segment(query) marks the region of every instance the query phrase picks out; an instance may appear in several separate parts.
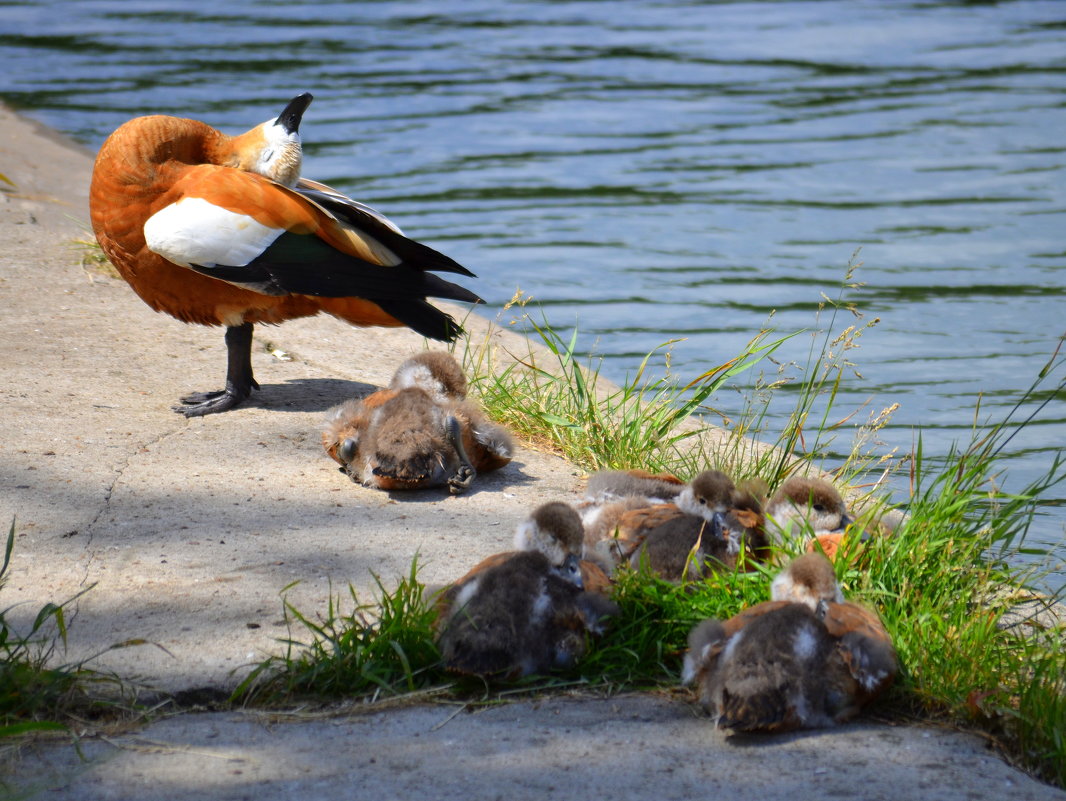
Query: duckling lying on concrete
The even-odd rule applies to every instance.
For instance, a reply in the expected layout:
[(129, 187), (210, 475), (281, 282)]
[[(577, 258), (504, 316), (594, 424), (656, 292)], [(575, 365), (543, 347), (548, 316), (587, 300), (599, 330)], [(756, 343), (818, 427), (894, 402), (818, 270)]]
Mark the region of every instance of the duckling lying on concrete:
[(465, 398), (466, 380), (454, 358), (441, 351), (428, 351), (409, 358), (399, 366), (388, 388), (380, 390), (363, 399), (349, 401), (331, 410), (323, 436), (323, 447), (353, 481), (384, 490), (417, 489), (446, 485), (454, 495), (468, 489), (477, 473), (495, 470), (510, 462), (514, 447), (508, 430), (488, 420), (479, 407)]

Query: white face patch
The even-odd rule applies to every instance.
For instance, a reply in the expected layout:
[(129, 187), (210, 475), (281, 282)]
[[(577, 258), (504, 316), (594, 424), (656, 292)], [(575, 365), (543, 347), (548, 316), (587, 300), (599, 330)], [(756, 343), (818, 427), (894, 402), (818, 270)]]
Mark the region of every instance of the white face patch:
[(683, 663), (683, 668), (681, 676), (681, 682), (683, 686), (689, 686), (695, 678), (698, 667), (697, 658), (690, 653), (685, 655)]
[(695, 654), (691, 651), (686, 654), (683, 661), (683, 668), (681, 677), (683, 686), (688, 686), (694, 681), (701, 666), (706, 660), (709, 653), (712, 647), (715, 643), (707, 643), (700, 648), (698, 654)]
[(771, 586), (771, 599), (775, 601), (791, 600), (792, 596), (792, 582), (790, 576), (786, 570), (773, 579)]
[[(786, 601), (803, 604), (809, 607), (812, 611), (816, 611), (821, 597), (814, 589), (804, 584), (800, 584), (794, 581), (789, 571), (786, 570), (773, 579), (771, 586), (771, 601)], [(834, 597), (839, 596), (841, 592), (837, 588), (834, 593)]]
[(560, 565), (566, 559), (567, 553), (557, 539), (549, 532), (542, 530), (533, 519), (527, 519), (518, 525), (515, 532), (514, 543), (516, 550), (531, 551), (538, 551), (544, 554), (553, 565)]
[(701, 515), (701, 507), (695, 499), (692, 489), (687, 487), (680, 492), (675, 501), (675, 505), (682, 511), (691, 515)]
[(299, 132), (288, 133), (282, 125), (276, 125), (276, 119), (263, 124), (261, 128), (263, 139), (263, 145), (259, 150), (253, 163), (248, 167), (254, 172), (283, 184), (291, 186), (298, 180), (302, 161), (302, 147)]
[(147, 220), (143, 228), (147, 245), (151, 251), (176, 264), (187, 268), (194, 264), (208, 269), (217, 265), (245, 266), (263, 253), (285, 230), (262, 225), (252, 217), (219, 207), (202, 198), (187, 197), (162, 209)]
[(517, 526), (514, 537), (514, 545), (516, 550), (532, 550), (531, 543), (534, 538), (536, 529), (536, 525), (533, 520), (525, 520)]
[(679, 494), (673, 503), (683, 512), (690, 515), (701, 517), (710, 522), (716, 511), (722, 511), (707, 503), (700, 503), (697, 499), (691, 487), (685, 487)]

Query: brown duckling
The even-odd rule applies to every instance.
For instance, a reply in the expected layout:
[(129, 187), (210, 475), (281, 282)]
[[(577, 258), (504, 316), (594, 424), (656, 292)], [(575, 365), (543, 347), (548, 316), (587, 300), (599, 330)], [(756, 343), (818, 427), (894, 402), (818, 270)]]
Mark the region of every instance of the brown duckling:
[(820, 554), (808, 554), (798, 558), (776, 578), (772, 588), (773, 599), (750, 608), (726, 621), (705, 620), (690, 632), (682, 679), (687, 684), (697, 684), (702, 704), (715, 716), (719, 727), (743, 731), (780, 731), (831, 725), (849, 720), (891, 684), (898, 669), (896, 654), (886, 630), (872, 610), (844, 601), (830, 562)]
[(574, 510), (563, 503), (549, 503), (540, 507), (517, 529), (516, 541), (527, 549), (495, 555), (483, 561), (442, 594), (439, 604), (438, 641), (446, 667), (457, 672), (486, 676), (514, 677), (570, 666), (585, 653), (585, 635), (602, 633), (604, 619), (618, 612), (617, 606), (603, 595), (585, 590), (579, 557), (583, 544), (580, 519)]
[(446, 485), (454, 495), (467, 490), (477, 473), (492, 471), (505, 465), (512, 459), (513, 443), (506, 429), (488, 420), (475, 404), (464, 399), (466, 380), (454, 358), (445, 352), (428, 351), (406, 360), (397, 370), (388, 389), (380, 390), (362, 400), (348, 401), (332, 411), (322, 436), (325, 450), (355, 482), (385, 490), (414, 489)]
[(734, 566), (740, 543), (731, 536), (725, 524), (735, 488), (731, 479), (719, 470), (709, 470), (701, 473), (678, 494), (674, 504), (625, 513), (619, 523), (618, 540), (620, 551), (633, 568), (646, 562), (651, 571), (670, 581), (680, 581), (683, 577), (697, 578), (716, 566)]

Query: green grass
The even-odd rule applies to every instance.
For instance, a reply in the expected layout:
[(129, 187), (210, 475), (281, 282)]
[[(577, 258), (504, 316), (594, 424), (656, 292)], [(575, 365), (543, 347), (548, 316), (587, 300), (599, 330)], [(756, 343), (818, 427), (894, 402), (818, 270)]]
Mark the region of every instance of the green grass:
[(247, 702), (254, 700), (266, 701), (307, 696), (334, 698), (362, 695), (371, 699), (413, 692), (439, 682), (439, 654), (433, 636), (434, 611), (417, 579), (417, 557), (411, 567), (410, 575), (393, 590), (387, 590), (375, 576), (379, 594), (378, 602), (363, 602), (350, 584), (347, 599), (331, 594), (325, 616), (314, 620), (285, 600), (284, 613), (289, 635), (283, 642), (285, 654), (270, 657), (258, 665), (235, 691), (234, 696)]
[[(20, 632), (10, 620), (14, 607), (0, 609), (0, 741), (28, 733), (44, 731), (65, 731), (71, 721), (113, 715), (126, 708), (121, 699), (123, 684), (114, 677), (90, 669), (85, 665), (89, 660), (51, 666), (60, 646), (66, 648), (68, 611), (77, 599), (90, 590), (91, 586), (59, 603), (47, 603), (38, 610), (28, 627)], [(5, 585), (15, 538), (16, 526), (13, 520), (6, 539), (3, 562), (0, 566), (0, 592)], [(114, 647), (138, 644), (131, 641)]]
[[(60, 604), (48, 603), (38, 611), (28, 631), (18, 632), (9, 621), (13, 606), (0, 610), (0, 738), (33, 731), (63, 729), (62, 724), (55, 719), (62, 716), (62, 710), (70, 707), (81, 690), (77, 669), (47, 668), (46, 664), (54, 653), (57, 642), (66, 642), (66, 610), (74, 598)], [(0, 568), (0, 591), (5, 585), (15, 538), (16, 525), (13, 520), (6, 539), (3, 562)]]
[(566, 339), (544, 322), (524, 316), (538, 347), (502, 358), (490, 347), (467, 347), (462, 355), (463, 366), (470, 379), (470, 391), (493, 418), (505, 424), (517, 435), (556, 452), (574, 464), (590, 470), (622, 468), (639, 465), (647, 469), (681, 471), (695, 467), (693, 442), (699, 438), (702, 427), (688, 424), (697, 412), (706, 410), (708, 400), (725, 385), (769, 356), (795, 334), (771, 339), (769, 330), (761, 332), (734, 358), (684, 383), (671, 376), (647, 378), (649, 363), (672, 345), (670, 341), (646, 356), (633, 377), (618, 387), (600, 378), (600, 361), (592, 358), (582, 361), (577, 354), (578, 330)]

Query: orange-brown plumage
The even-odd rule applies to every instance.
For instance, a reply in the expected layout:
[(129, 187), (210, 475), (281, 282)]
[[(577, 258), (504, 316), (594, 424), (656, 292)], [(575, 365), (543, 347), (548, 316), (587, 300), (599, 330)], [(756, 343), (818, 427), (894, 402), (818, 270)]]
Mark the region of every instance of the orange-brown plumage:
[(450, 341), (461, 330), (449, 317), (425, 302), (431, 296), (477, 301), (477, 296), (426, 271), (437, 270), (473, 275), (450, 259), (406, 237), (376, 212), (319, 183), (299, 179), (301, 156), (297, 127), (311, 95), (302, 95), (291, 102), (282, 115), (239, 136), (229, 136), (202, 122), (158, 115), (136, 118), (124, 124), (105, 141), (96, 159), (90, 190), (90, 217), (99, 243), (120, 274), (149, 306), (190, 324), (226, 325), (230, 360), (225, 391), (190, 397), (177, 410), (189, 416), (220, 412), (238, 405), (256, 386), (250, 364), (251, 325), (278, 322), (325, 312), (360, 326), (409, 326), (427, 336)]

